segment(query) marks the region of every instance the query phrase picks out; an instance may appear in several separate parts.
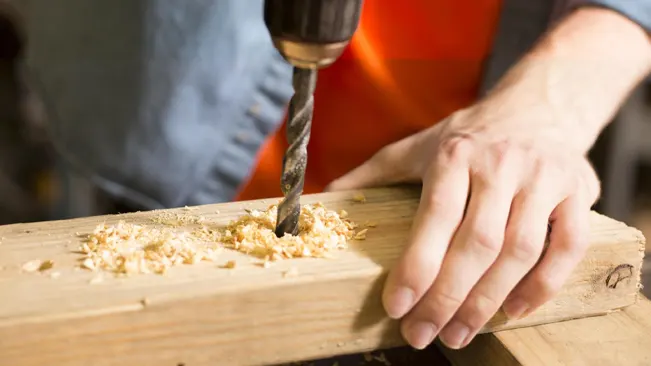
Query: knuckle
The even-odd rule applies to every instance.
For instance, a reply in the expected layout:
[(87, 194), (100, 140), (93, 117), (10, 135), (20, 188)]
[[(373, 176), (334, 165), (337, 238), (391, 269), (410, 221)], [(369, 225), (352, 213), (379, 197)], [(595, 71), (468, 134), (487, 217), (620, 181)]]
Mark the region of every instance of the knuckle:
[(455, 295), (449, 293), (443, 292), (438, 292), (432, 296), (430, 303), (430, 309), (434, 312), (440, 313), (445, 311), (452, 312), (456, 311), (462, 304), (464, 299)]
[(490, 144), (484, 154), (473, 156), (474, 160), (472, 162), (471, 170), (473, 178), (477, 180), (482, 186), (489, 187), (498, 187), (503, 186), (505, 181), (519, 180), (523, 165), (523, 160), (520, 148), (514, 146), (512, 142), (506, 141), (502, 141)]
[(444, 163), (460, 162), (464, 160), (468, 157), (471, 147), (471, 142), (469, 138), (464, 136), (454, 136), (444, 139), (440, 144), (439, 156)]
[(500, 306), (499, 302), (489, 296), (480, 293), (469, 296), (464, 305), (464, 309), (459, 316), (460, 320), (470, 327), (472, 329), (478, 329), (484, 326), (487, 321), (496, 313)]
[(492, 156), (494, 160), (495, 167), (499, 169), (509, 165), (511, 160), (511, 156), (514, 154), (511, 143), (508, 141), (502, 141), (495, 143), (492, 147)]
[(459, 310), (463, 303), (464, 299), (452, 294), (444, 292), (429, 292), (415, 308), (410, 317), (431, 321), (434, 324), (438, 326), (442, 326)]
[(541, 254), (544, 243), (522, 236), (516, 236), (509, 244), (505, 245), (505, 255), (509, 256), (520, 262), (531, 264), (535, 263), (540, 255)]
[(503, 242), (503, 236), (499, 234), (499, 231), (492, 231), (484, 229), (475, 229), (472, 234), (469, 241), (468, 245), (475, 248), (488, 252), (488, 254), (494, 255), (496, 256), (501, 250)]

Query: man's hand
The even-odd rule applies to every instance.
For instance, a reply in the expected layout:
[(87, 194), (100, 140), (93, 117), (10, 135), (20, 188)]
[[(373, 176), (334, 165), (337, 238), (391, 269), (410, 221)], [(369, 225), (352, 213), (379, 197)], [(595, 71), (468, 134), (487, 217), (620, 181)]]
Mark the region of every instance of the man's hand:
[[(401, 328), (407, 341), (416, 348), (426, 347), (438, 333), (447, 345), (454, 348), (465, 346), (510, 296), (503, 308), (509, 317), (519, 318), (549, 300), (561, 287), (585, 251), (589, 211), (600, 190), (595, 173), (570, 136), (565, 135), (551, 123), (544, 123), (527, 109), (507, 116), (500, 115), (497, 107), (487, 105), (459, 112), (434, 127), (384, 148), (365, 164), (333, 183), (328, 189), (350, 189), (396, 181), (423, 180), (423, 190), (409, 245), (388, 278), (383, 297), (384, 307), (392, 318), (404, 318)], [(545, 242), (549, 220), (552, 226), (549, 248), (536, 266)]]
[[(585, 155), (604, 126), (608, 123), (627, 94), (651, 70), (651, 49), (647, 34), (638, 26), (622, 16), (606, 9), (584, 8), (573, 13), (507, 74), (491, 94), (476, 105), (458, 112), (435, 126), (384, 148), (364, 164), (332, 183), (326, 190), (353, 189), (409, 181), (422, 180), (423, 192), (407, 249), (389, 275), (382, 300), (389, 316), (402, 319), (402, 334), (414, 348), (424, 348), (438, 335), (451, 348), (465, 347), (502, 305), (507, 316), (514, 318), (525, 316), (555, 295), (583, 255), (586, 248), (589, 209), (599, 195), (599, 182)], [(543, 251), (548, 225), (552, 226), (548, 249)]]

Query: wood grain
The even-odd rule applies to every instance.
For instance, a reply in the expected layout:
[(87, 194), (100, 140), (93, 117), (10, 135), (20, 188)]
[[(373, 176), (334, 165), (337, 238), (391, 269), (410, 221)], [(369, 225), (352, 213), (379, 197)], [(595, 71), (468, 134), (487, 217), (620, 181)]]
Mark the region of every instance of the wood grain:
[[(210, 263), (174, 268), (164, 276), (144, 275), (123, 279), (108, 276), (99, 284), (88, 283), (97, 275), (73, 268), (77, 260), (78, 234), (89, 233), (99, 222), (115, 223), (119, 220), (147, 225), (160, 211), (0, 227), (0, 295), (0, 360), (7, 365), (191, 365), (259, 365), (318, 358), (402, 345), (396, 322), (388, 320), (382, 308), (379, 296), (385, 274), (403, 250), (418, 202), (419, 190), (410, 188), (364, 190), (367, 203), (356, 203), (352, 198), (357, 192), (334, 193), (305, 196), (303, 202), (322, 202), (334, 210), (346, 209), (354, 222), (376, 221), (378, 225), (369, 231), (365, 241), (353, 242), (349, 250), (341, 251), (335, 259), (299, 259), (281, 262), (270, 268), (258, 267), (242, 253), (224, 252), (223, 261), (236, 260), (239, 266), (231, 271)], [(599, 314), (636, 303), (644, 243), (640, 231), (595, 213), (591, 217), (590, 249), (561, 292), (555, 299), (524, 319), (509, 322), (499, 312), (482, 332), (491, 332)], [(193, 214), (204, 216), (207, 223), (221, 226), (242, 214), (245, 208), (265, 208), (276, 199), (197, 207)], [(38, 273), (21, 273), (21, 264), (34, 259), (52, 259), (61, 275), (57, 280)], [(283, 273), (293, 267), (298, 268), (298, 277), (284, 278)], [(614, 282), (613, 270), (621, 265), (620, 280)], [(181, 208), (172, 212), (189, 213)]]
[(616, 365), (641, 366), (651, 365), (651, 301), (641, 296), (640, 301), (633, 305), (606, 315), (504, 331), (479, 336), (465, 349), (457, 351), (441, 348), (454, 366), (472, 365), (477, 366), (608, 366)]

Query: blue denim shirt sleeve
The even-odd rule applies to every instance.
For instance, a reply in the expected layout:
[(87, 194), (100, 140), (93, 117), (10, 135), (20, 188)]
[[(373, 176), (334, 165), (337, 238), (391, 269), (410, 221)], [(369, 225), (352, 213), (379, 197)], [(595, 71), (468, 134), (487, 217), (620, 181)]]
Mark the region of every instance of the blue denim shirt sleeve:
[(649, 32), (651, 32), (651, 0), (564, 0), (564, 11), (569, 11), (581, 6), (597, 6), (607, 8), (617, 12), (625, 16), (633, 21)]
[(230, 200), (253, 166), (258, 149), (268, 135), (279, 126), (292, 91), (291, 69), (274, 48), (263, 21), (263, 0), (121, 0), (101, 1), (73, 0), (39, 1), (26, 0), (25, 12), (29, 37), (27, 64), (46, 103), (53, 134), (60, 152), (70, 166), (89, 176), (100, 187), (112, 195), (144, 209), (211, 203)]

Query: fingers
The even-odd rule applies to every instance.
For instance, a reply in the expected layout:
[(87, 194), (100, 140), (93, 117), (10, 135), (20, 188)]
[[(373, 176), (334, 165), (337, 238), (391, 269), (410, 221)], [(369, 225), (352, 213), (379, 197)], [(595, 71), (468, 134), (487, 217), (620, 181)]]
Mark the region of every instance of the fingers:
[[(473, 186), (467, 213), (455, 237), (442, 265), (439, 275), (430, 289), (403, 322), (403, 335), (414, 346), (424, 347), (434, 339), (424, 337), (420, 330), (427, 328), (433, 329), (437, 332), (443, 329), (465, 300), (467, 295), (497, 257), (501, 248), (512, 199), (516, 189), (515, 184), (516, 180), (502, 174), (498, 184), (488, 183), (480, 179), (473, 179)], [(448, 325), (448, 339), (460, 339), (459, 343), (463, 341), (470, 331), (465, 324), (456, 322)]]
[[(555, 191), (545, 192), (535, 189), (527, 189), (520, 192), (513, 201), (502, 250), (496, 260), (472, 290), (449, 324), (441, 333), (440, 338), (449, 348), (456, 348), (465, 347), (498, 310), (510, 292), (535, 264), (542, 251), (547, 231), (547, 223), (556, 203), (560, 198), (552, 196)], [(459, 329), (465, 330), (465, 334), (458, 334)]]
[(383, 305), (391, 318), (400, 318), (409, 311), (431, 285), (438, 272), (444, 255), (455, 231), (462, 219), (469, 188), (469, 178), (467, 166), (467, 152), (460, 148), (452, 158), (455, 163), (437, 165), (426, 177), (419, 206), (414, 221), (409, 245), (390, 273), (383, 291)]
[(512, 316), (525, 316), (555, 296), (572, 272), (575, 267), (582, 259), (587, 248), (589, 229), (589, 212), (590, 202), (577, 195), (573, 195), (563, 201), (555, 210), (553, 214), (554, 220), (552, 224), (549, 247), (539, 263), (535, 267), (517, 286), (509, 296), (504, 305), (504, 310)]

